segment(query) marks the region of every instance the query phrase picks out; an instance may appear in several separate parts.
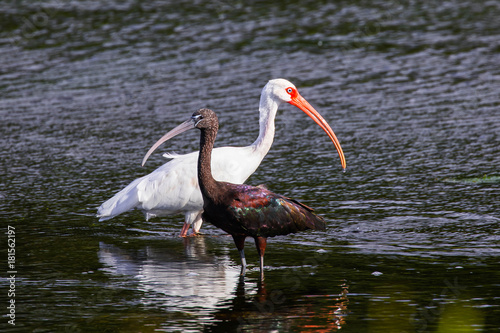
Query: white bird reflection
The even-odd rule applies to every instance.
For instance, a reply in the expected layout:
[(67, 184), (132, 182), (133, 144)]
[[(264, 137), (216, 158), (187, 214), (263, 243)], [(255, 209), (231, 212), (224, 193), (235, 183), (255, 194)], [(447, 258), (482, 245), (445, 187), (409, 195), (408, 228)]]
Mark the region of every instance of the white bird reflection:
[(146, 292), (142, 301), (146, 304), (155, 304), (156, 306), (175, 307), (174, 311), (187, 311), (194, 310), (199, 314), (199, 310), (209, 310), (214, 309), (218, 303), (232, 297), (239, 278), (239, 267), (226, 255), (207, 255), (204, 237), (198, 237), (193, 239), (187, 239), (185, 243), (185, 256), (175, 249), (169, 248), (146, 246), (140, 249), (126, 249), (118, 246), (100, 242), (98, 256), (101, 263), (105, 265), (104, 271), (114, 275), (127, 275), (132, 277), (138, 282), (137, 289)]

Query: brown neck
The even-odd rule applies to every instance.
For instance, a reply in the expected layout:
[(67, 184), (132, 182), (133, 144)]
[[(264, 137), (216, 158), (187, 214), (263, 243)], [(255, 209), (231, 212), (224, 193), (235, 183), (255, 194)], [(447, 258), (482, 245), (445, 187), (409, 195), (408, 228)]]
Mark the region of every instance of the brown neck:
[(200, 147), (200, 151), (198, 161), (198, 179), (200, 187), (203, 197), (205, 206), (207, 199), (212, 201), (217, 192), (217, 181), (213, 178), (211, 170), (211, 157), (215, 139), (217, 134), (217, 128), (201, 128)]

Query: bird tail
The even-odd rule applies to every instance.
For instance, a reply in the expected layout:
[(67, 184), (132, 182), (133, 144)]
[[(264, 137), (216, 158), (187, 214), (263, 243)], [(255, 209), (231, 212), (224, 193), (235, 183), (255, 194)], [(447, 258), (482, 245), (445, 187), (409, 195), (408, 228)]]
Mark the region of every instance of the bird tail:
[(313, 213), (309, 223), (315, 227), (310, 228), (314, 230), (319, 230), (323, 231), (326, 230), (326, 223), (324, 219), (320, 216)]
[(326, 230), (326, 224), (325, 220), (314, 212), (314, 209), (298, 201), (293, 199), (287, 198), (289, 200), (299, 205), (305, 210), (304, 215), (306, 219), (306, 223), (307, 227), (313, 230), (319, 230), (323, 231)]
[(133, 209), (137, 207), (140, 203), (138, 197), (137, 188), (137, 184), (143, 179), (139, 178), (134, 181), (111, 198), (104, 202), (98, 209), (96, 217), (99, 217), (99, 221), (104, 221), (112, 218), (118, 215)]

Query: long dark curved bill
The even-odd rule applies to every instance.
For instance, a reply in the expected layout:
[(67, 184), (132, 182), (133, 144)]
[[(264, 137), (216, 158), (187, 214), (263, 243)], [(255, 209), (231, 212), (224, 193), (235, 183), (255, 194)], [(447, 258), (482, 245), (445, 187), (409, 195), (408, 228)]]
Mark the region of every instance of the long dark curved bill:
[(184, 122), (173, 129), (167, 133), (154, 144), (149, 150), (146, 154), (142, 161), (142, 166), (144, 166), (146, 162), (149, 157), (161, 144), (170, 139), (182, 133), (191, 129), (195, 128), (195, 123), (194, 121), (191, 117), (190, 119)]
[(346, 162), (344, 154), (340, 144), (335, 134), (325, 119), (304, 99), (301, 95), (297, 93), (297, 95), (293, 96), (292, 99), (289, 103), (299, 108), (316, 122), (327, 134), (331, 140), (334, 144), (337, 151), (339, 155), (343, 169), (345, 170), (346, 166)]

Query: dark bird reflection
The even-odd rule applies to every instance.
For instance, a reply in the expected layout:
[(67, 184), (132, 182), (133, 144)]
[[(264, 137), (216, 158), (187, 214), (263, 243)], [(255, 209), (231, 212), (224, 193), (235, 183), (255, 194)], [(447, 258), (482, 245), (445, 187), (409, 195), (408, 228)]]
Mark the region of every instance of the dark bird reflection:
[(328, 295), (315, 294), (290, 288), (274, 270), (266, 284), (257, 277), (244, 279), (240, 277), (239, 265), (227, 255), (232, 249), (229, 244), (221, 250), (219, 245), (216, 256), (204, 236), (185, 239), (181, 244), (177, 238), (174, 243), (180, 248), (166, 248), (156, 243), (140, 246), (126, 244), (116, 245), (101, 242), (98, 256), (106, 272), (118, 277), (128, 276), (133, 287), (144, 292), (141, 303), (166, 310), (165, 328), (171, 330), (186, 329), (186, 315), (193, 319), (193, 325), (205, 324), (193, 328), (207, 332), (264, 331), (276, 330), (281, 331), (298, 331), (313, 330), (319, 332), (330, 332), (338, 330), (343, 327), (347, 313), (348, 301), (348, 285), (343, 281), (336, 281), (339, 293)]
[(223, 307), (213, 315), (214, 320), (204, 328), (204, 332), (243, 332), (296, 331), (333, 332), (341, 329), (345, 324), (348, 311), (348, 285), (344, 283), (340, 285), (342, 291), (337, 295), (301, 295), (293, 294), (289, 295), (286, 289), (267, 290), (265, 282), (257, 281), (257, 294), (248, 295), (248, 287), (243, 279), (239, 279), (233, 299), (225, 303)]

